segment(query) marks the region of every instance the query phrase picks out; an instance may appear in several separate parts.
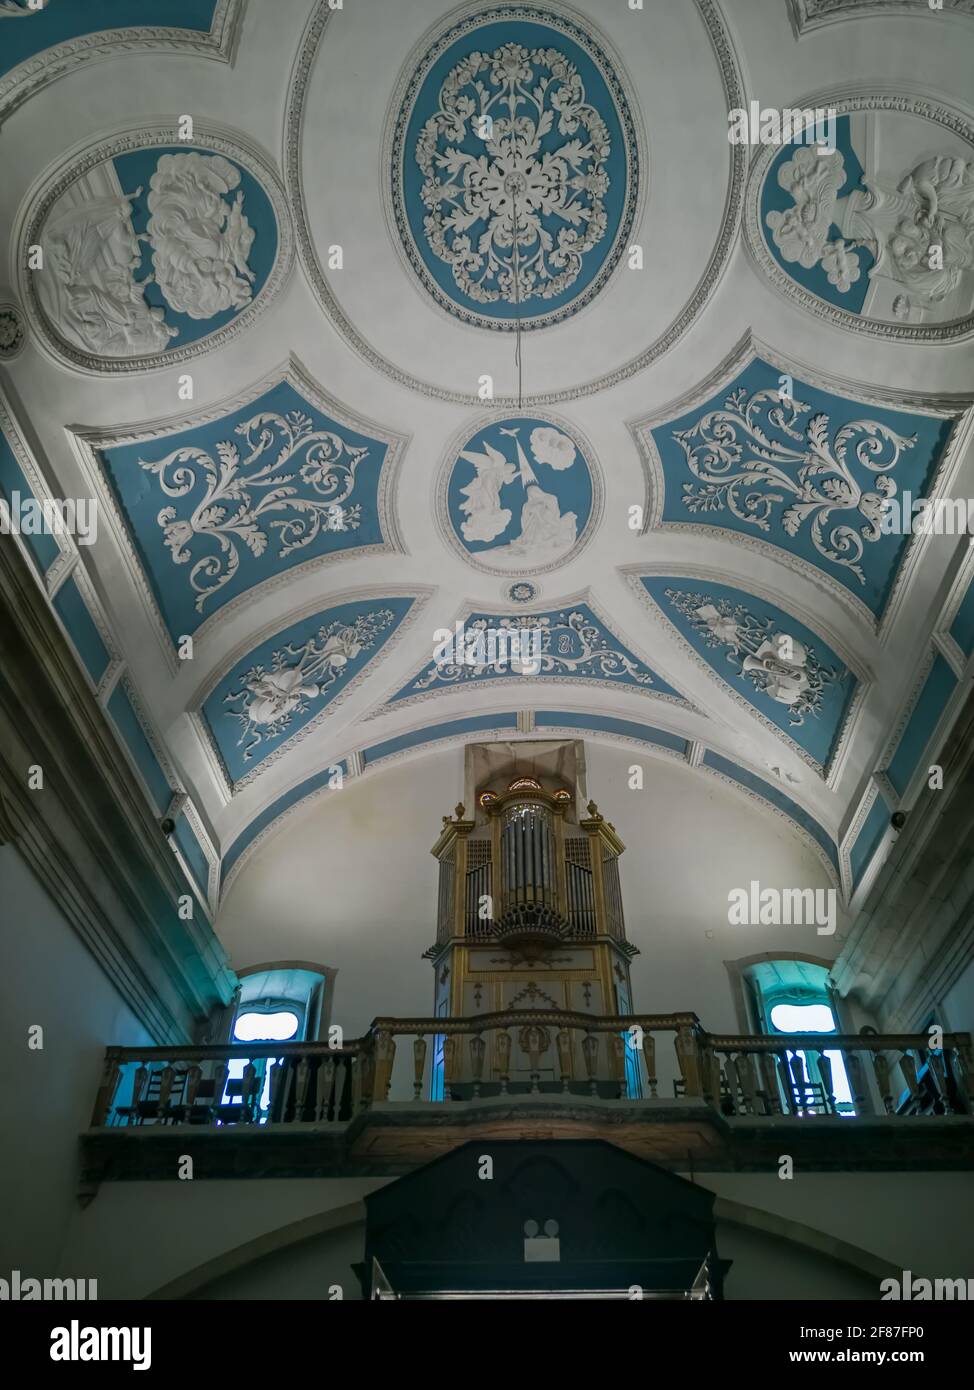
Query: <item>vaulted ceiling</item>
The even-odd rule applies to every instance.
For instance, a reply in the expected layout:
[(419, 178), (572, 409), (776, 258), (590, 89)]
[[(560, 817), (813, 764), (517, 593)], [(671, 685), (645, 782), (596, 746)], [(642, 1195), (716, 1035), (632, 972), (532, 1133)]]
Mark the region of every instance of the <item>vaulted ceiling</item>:
[[(0, 129), (5, 168), (0, 219), (8, 288), (0, 293), (0, 486), (6, 496), (98, 499), (97, 539), (25, 534), (19, 538), (158, 814), (174, 820), (173, 846), (211, 911), (250, 853), (306, 801), (433, 744), (567, 731), (678, 760), (760, 802), (815, 849), (848, 899), (866, 883), (893, 810), (910, 802), (970, 680), (974, 644), (974, 559), (966, 536), (886, 534), (879, 522), (882, 499), (974, 494), (971, 438), (974, 316), (974, 16), (965, 0), (931, 11), (925, 0), (710, 0), (452, 5), (448, 0), (55, 0), (0, 0)], [(834, 147), (729, 142), (729, 111), (829, 107), (836, 113)], [(438, 634), (461, 622), (468, 631), (542, 629), (539, 669), (438, 661)]]

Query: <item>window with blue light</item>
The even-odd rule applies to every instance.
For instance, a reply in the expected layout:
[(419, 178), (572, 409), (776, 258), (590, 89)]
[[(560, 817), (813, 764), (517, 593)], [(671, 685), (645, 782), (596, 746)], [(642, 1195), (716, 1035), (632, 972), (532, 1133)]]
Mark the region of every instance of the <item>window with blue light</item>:
[[(826, 1034), (839, 1032), (831, 995), (828, 967), (818, 962), (791, 958), (783, 960), (766, 960), (750, 965), (743, 976), (750, 986), (752, 1018), (759, 1031), (767, 1035)], [(816, 1114), (827, 1112), (847, 1116), (855, 1115), (855, 1105), (843, 1054), (839, 1049), (810, 1044), (808, 1048), (783, 1048), (789, 1067), (789, 1107), (797, 1113)]]
[[(248, 1009), (239, 1011), (234, 1021), (232, 1036), (233, 1042), (280, 1042), (297, 1040), (301, 1024), (300, 1016), (291, 1008), (271, 1008), (262, 1010)], [(252, 1059), (257, 1070), (259, 1087), (258, 1123), (266, 1123), (270, 1105), (272, 1072), (275, 1065), (279, 1065), (283, 1059), (267, 1058)], [(248, 1058), (234, 1058), (229, 1060), (222, 1104), (229, 1105), (236, 1103)]]
[[(807, 1053), (803, 1048), (794, 1052), (788, 1051), (789, 1063), (794, 1055), (800, 1059), (803, 1071), (809, 1083), (807, 1099), (814, 1105), (814, 1085), (821, 1082), (824, 1094), (828, 1095), (830, 1090), (818, 1065), (818, 1056), (823, 1055), (831, 1065), (831, 1090), (837, 1114), (854, 1115), (854, 1104), (842, 1053), (834, 1049)], [(786, 1035), (805, 1032), (828, 1033), (837, 1031), (833, 1010), (826, 1001), (803, 1004), (780, 1002), (770, 1006), (769, 1017), (772, 1030)]]

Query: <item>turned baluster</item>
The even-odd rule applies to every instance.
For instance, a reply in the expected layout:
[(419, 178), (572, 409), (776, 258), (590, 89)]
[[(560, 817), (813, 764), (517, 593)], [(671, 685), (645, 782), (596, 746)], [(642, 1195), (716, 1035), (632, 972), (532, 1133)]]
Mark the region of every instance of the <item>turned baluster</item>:
[(974, 1051), (969, 1043), (960, 1042), (953, 1050), (951, 1060), (955, 1080), (969, 1114), (974, 1104)]
[(861, 1057), (855, 1052), (849, 1051), (844, 1054), (847, 1075), (849, 1079), (855, 1110), (857, 1114), (861, 1113), (864, 1105), (866, 1092), (865, 1072)]
[(817, 1065), (823, 1085), (825, 1096), (826, 1110), (834, 1112), (836, 1108), (836, 1101), (834, 1090), (833, 1068), (830, 1060), (824, 1052), (818, 1054)]
[(793, 1053), (790, 1057), (786, 1056), (795, 1099), (795, 1113), (805, 1113), (808, 1108), (808, 1082), (802, 1057), (797, 1053)]
[(460, 1037), (450, 1033), (444, 1040), (443, 1054), (444, 1068), (444, 1100), (453, 1100), (452, 1087), (456, 1080), (458, 1064), (460, 1060)]
[(627, 1098), (627, 1089), (625, 1059), (626, 1040), (622, 1034), (613, 1034), (611, 1040), (612, 1049), (618, 1081), (618, 1099), (622, 1100)]
[(674, 1045), (685, 1086), (685, 1094), (689, 1097), (702, 1097), (704, 1090), (703, 1059), (698, 1036), (694, 1030), (685, 1024), (677, 1030), (674, 1040)]
[(91, 1128), (98, 1128), (105, 1125), (114, 1103), (114, 1098), (120, 1082), (122, 1073), (118, 1061), (114, 1058), (106, 1057), (103, 1069), (102, 1077), (91, 1120)]
[(299, 1123), (304, 1121), (310, 1078), (310, 1063), (307, 1055), (301, 1055), (296, 1069), (295, 1098), (292, 1119), (293, 1123)]
[(376, 1067), (374, 1089), (374, 1099), (381, 1101), (388, 1100), (396, 1051), (395, 1036), (389, 1031), (384, 1029), (377, 1032), (375, 1049)]
[(202, 1067), (198, 1064), (194, 1064), (187, 1069), (182, 1109), (184, 1121), (188, 1121), (195, 1104), (197, 1094), (202, 1075)]
[(148, 1081), (149, 1071), (145, 1064), (140, 1063), (134, 1075), (132, 1096), (130, 1110), (127, 1120), (129, 1124), (138, 1119), (138, 1106), (141, 1100)]
[(508, 1095), (510, 1076), (510, 1065), (512, 1050), (512, 1038), (506, 1029), (499, 1029), (495, 1035), (494, 1041), (495, 1055), (495, 1067), (501, 1081), (501, 1094)]
[(562, 1093), (568, 1092), (572, 1065), (572, 1040), (570, 1031), (566, 1028), (561, 1028), (557, 1035), (557, 1046), (559, 1061), (559, 1065)]
[(268, 1114), (270, 1119), (277, 1121), (284, 1121), (286, 1110), (285, 1104), (286, 1078), (290, 1075), (291, 1065), (291, 1058), (285, 1058), (281, 1064), (271, 1066), (268, 1095)]
[(874, 1073), (880, 1097), (886, 1113), (891, 1114), (893, 1110), (890, 1077), (890, 1067), (885, 1054), (877, 1052), (872, 1055)]
[(658, 1084), (656, 1070), (656, 1053), (655, 1036), (648, 1032), (642, 1032), (642, 1046), (648, 1083), (651, 1097), (656, 1098)]
[[(340, 1062), (338, 1057), (330, 1055), (321, 1059), (318, 1067), (316, 1117), (320, 1121), (329, 1121), (331, 1111), (334, 1119), (338, 1120), (339, 1100), (337, 1086)], [(334, 1096), (334, 1110), (331, 1109)]]
[(473, 1097), (477, 1099), (480, 1095), (486, 1049), (486, 1044), (482, 1034), (478, 1033), (470, 1037), (469, 1046), (473, 1084)]
[(749, 1053), (738, 1053), (736, 1060), (736, 1072), (743, 1100), (746, 1113), (757, 1114), (757, 1081), (753, 1055)]
[(733, 1055), (727, 1054), (724, 1061), (724, 1075), (726, 1079), (731, 1103), (731, 1113), (736, 1114), (740, 1113), (740, 1107), (741, 1103), (739, 1097), (740, 1082), (737, 1068)]
[(950, 1114), (952, 1110), (948, 1092), (947, 1084), (945, 1060), (942, 1052), (938, 1051), (928, 1053), (930, 1069), (943, 1107), (943, 1114)]
[(375, 1072), (375, 1063), (372, 1048), (367, 1040), (361, 1057), (360, 1070), (360, 1105), (363, 1110), (367, 1108), (372, 1104)]
[(900, 1067), (912, 1100), (917, 1101), (919, 1097), (919, 1086), (917, 1074), (916, 1060), (912, 1053), (907, 1052), (900, 1057)]
[(418, 1101), (421, 1097), (422, 1086), (427, 1052), (427, 1043), (424, 1035), (418, 1035), (413, 1042), (414, 1080), (414, 1099)]
[(257, 1079), (256, 1066), (252, 1061), (248, 1061), (244, 1069), (241, 1085), (241, 1104), (244, 1120), (252, 1123), (255, 1108)]
[(721, 1096), (721, 1081), (722, 1081), (720, 1060), (712, 1049), (708, 1048), (702, 1051), (703, 1071), (705, 1082), (705, 1099), (719, 1109)]
[(219, 1124), (228, 1071), (228, 1065), (225, 1059), (215, 1064), (213, 1080), (214, 1085), (213, 1096), (213, 1122)]
[(545, 1031), (536, 1025), (530, 1025), (522, 1031), (520, 1042), (522, 1049), (528, 1052), (531, 1085), (530, 1090), (532, 1094), (539, 1094), (540, 1068), (541, 1054), (547, 1052), (549, 1044)]
[(759, 1056), (759, 1070), (762, 1080), (763, 1088), (762, 1092), (769, 1114), (773, 1115), (782, 1113), (782, 1105), (778, 1085), (774, 1055), (763, 1051)]
[(170, 1101), (175, 1073), (172, 1064), (167, 1064), (161, 1071), (158, 1099), (158, 1106), (157, 1117), (162, 1120)]
[(599, 1038), (594, 1034), (588, 1031), (582, 1041), (582, 1052), (588, 1078), (590, 1091), (593, 1096), (597, 1094), (596, 1072), (599, 1052)]

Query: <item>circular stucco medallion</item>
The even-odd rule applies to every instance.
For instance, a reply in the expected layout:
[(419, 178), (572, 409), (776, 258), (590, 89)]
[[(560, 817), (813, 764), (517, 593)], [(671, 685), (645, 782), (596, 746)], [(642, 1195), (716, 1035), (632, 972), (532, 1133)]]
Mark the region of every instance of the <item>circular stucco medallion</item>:
[(804, 132), (780, 145), (763, 146), (753, 161), (747, 192), (744, 236), (751, 256), (780, 292), (821, 318), (852, 331), (904, 341), (936, 343), (968, 336), (974, 327), (974, 128), (962, 115), (930, 100), (882, 93), (820, 99), (801, 108), (831, 114), (830, 138), (818, 148)]
[(628, 240), (636, 210), (640, 172), (636, 131), (622, 80), (600, 45), (571, 18), (536, 5), (500, 5), (481, 10), (452, 24), (427, 50), (405, 88), (392, 139), (392, 202), (395, 226), (409, 267), (435, 302), (462, 321), (495, 330), (534, 329), (558, 323), (590, 302), (610, 277)]
[[(475, 567), (487, 572), (514, 576), (536, 574), (559, 567), (575, 556), (590, 537), (600, 517), (602, 504), (601, 481), (590, 446), (577, 431), (551, 416), (534, 414), (508, 417), (492, 415), (469, 426), (451, 445), (440, 474), (436, 516), (449, 543)], [(512, 601), (529, 601), (534, 595), (515, 594), (516, 584), (508, 590)]]
[(9, 301), (1, 301), (0, 306), (0, 360), (9, 361), (19, 355), (26, 343), (26, 331), (23, 318), (17, 306)]
[(503, 594), (506, 600), (513, 603), (523, 604), (535, 601), (540, 596), (540, 587), (535, 583), (524, 578), (504, 586)]
[(248, 327), (282, 285), (290, 265), (292, 242), (289, 214), (274, 173), (255, 150), (198, 126), (194, 139), (180, 142), (174, 129), (138, 128), (70, 156), (33, 196), (20, 229), (23, 300), (41, 343), (57, 358), (88, 371), (120, 372), (165, 367), (208, 351)]

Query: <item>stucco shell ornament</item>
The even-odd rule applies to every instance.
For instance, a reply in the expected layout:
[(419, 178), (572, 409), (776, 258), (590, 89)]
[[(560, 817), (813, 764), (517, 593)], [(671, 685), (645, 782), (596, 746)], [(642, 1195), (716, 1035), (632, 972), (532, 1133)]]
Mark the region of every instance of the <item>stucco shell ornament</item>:
[(32, 191), (15, 240), (23, 302), (42, 346), (59, 361), (91, 373), (146, 371), (185, 361), (245, 331), (284, 285), (293, 260), (293, 235), (284, 193), (268, 160), (248, 143), (197, 123), (191, 140), (181, 140), (175, 128), (136, 128), (71, 155)]

